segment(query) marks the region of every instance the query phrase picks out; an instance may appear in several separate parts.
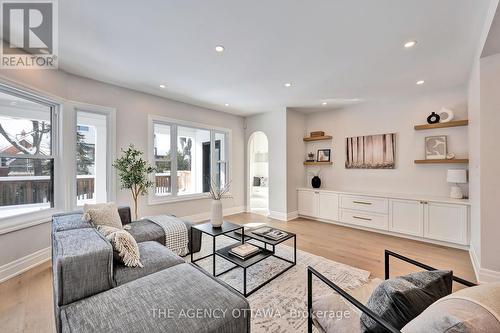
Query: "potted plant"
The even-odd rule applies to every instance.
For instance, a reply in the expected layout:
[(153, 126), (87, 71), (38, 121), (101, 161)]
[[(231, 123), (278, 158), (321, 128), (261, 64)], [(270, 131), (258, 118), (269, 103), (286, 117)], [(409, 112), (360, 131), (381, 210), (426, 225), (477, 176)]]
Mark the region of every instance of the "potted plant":
[(122, 189), (129, 189), (131, 190), (134, 203), (134, 211), (135, 219), (138, 220), (138, 201), (139, 197), (148, 193), (148, 189), (154, 185), (154, 182), (149, 179), (149, 174), (156, 172), (156, 168), (150, 165), (147, 161), (143, 159), (143, 152), (136, 149), (134, 145), (131, 144), (126, 150), (122, 149), (122, 156), (113, 162), (113, 166), (117, 169), (121, 182)]
[(211, 214), (210, 221), (213, 227), (218, 228), (222, 226), (223, 222), (223, 214), (222, 199), (231, 197), (228, 194), (230, 187), (230, 182), (220, 186), (214, 181), (212, 179), (209, 193), (212, 200), (211, 209)]

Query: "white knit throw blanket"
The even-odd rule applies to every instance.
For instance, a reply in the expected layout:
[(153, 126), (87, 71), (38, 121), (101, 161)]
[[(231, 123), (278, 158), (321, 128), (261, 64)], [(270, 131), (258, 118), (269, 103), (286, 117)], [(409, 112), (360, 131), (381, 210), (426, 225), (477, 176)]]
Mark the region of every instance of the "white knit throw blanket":
[(150, 216), (145, 218), (149, 220), (163, 228), (165, 235), (165, 246), (169, 249), (175, 253), (180, 256), (185, 256), (189, 252), (188, 245), (188, 231), (187, 227), (184, 222), (177, 218), (173, 216), (165, 215), (159, 215), (157, 216)]

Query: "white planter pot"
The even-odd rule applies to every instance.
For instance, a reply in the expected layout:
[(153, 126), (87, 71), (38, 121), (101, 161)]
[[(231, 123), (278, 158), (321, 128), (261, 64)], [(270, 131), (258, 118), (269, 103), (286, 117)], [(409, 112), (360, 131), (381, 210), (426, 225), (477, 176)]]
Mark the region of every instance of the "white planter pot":
[(210, 221), (213, 227), (221, 227), (223, 223), (223, 216), (222, 201), (220, 200), (212, 200), (211, 215)]

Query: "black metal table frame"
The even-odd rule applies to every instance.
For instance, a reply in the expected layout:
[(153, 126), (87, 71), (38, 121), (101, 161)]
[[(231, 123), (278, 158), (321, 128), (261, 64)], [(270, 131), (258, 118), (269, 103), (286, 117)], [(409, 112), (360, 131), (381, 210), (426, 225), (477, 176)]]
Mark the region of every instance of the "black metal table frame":
[[(230, 236), (226, 234), (234, 233), (234, 230), (215, 235), (205, 232), (201, 229), (197, 229), (213, 238), (213, 249), (212, 253), (200, 258), (194, 259), (192, 249), (190, 249), (191, 263), (203, 269), (196, 262), (203, 260), (210, 257), (213, 257), (213, 276), (218, 277), (234, 269), (239, 268), (243, 268), (243, 291), (242, 295), (246, 298), (263, 287), (296, 265), (297, 256), (296, 235), (294, 234), (290, 237), (276, 244), (269, 244), (264, 241), (252, 238), (251, 236), (245, 236), (244, 232), (244, 228), (242, 225), (241, 230), (242, 232), (241, 237)], [(268, 245), (272, 247), (272, 254), (259, 260), (247, 267), (243, 267), (234, 262), (229, 260), (217, 253), (216, 248), (216, 237), (224, 236), (237, 240), (244, 244), (246, 239), (264, 243), (264, 250), (267, 250)], [(271, 256), (289, 263), (290, 265), (272, 277), (248, 292), (247, 291), (247, 269)], [(293, 260), (284, 258), (275, 254), (275, 249), (277, 245), (279, 245), (292, 238), (294, 241), (294, 255)], [(220, 273), (216, 274), (216, 256), (217, 256), (233, 264), (234, 266)], [(193, 244), (193, 232), (191, 232), (191, 244)], [(242, 293), (237, 289), (231, 286), (229, 286), (238, 292)]]
[[(257, 261), (251, 265), (247, 267), (243, 267), (232, 261), (227, 259), (221, 255), (217, 254), (219, 257), (233, 264), (235, 266), (213, 276), (217, 277), (239, 267), (243, 269), (243, 296), (247, 297), (260, 289), (296, 265), (296, 235), (292, 233), (292, 236), (282, 241), (277, 244), (273, 245), (257, 239), (252, 238), (251, 236), (247, 236), (247, 241), (252, 240), (264, 243), (264, 249), (267, 250), (267, 245), (272, 246), (272, 254), (261, 259)], [(264, 260), (269, 258), (271, 256), (286, 262), (290, 264), (290, 265), (278, 273), (248, 292), (247, 291), (247, 269)], [(294, 255), (293, 260), (287, 259), (282, 257), (275, 254), (275, 249), (277, 245), (279, 245), (292, 238), (293, 238), (294, 242)], [(242, 293), (239, 290), (231, 286), (235, 290), (240, 293)], [(229, 237), (235, 239), (237, 238), (231, 237)]]
[[(202, 234), (204, 233), (212, 237), (213, 239), (213, 249), (212, 253), (207, 255), (200, 258), (194, 259), (193, 256), (193, 252), (192, 248), (193, 244), (193, 231), (191, 231), (190, 240), (191, 247), (190, 249), (191, 263), (201, 268), (203, 268), (202, 267), (195, 263), (210, 257), (213, 257), (213, 276), (219, 276), (217, 275), (216, 274), (216, 239), (218, 236), (222, 236), (235, 231), (236, 230), (232, 230), (215, 235), (206, 232), (201, 229), (196, 229), (199, 230)], [(240, 228), (242, 232), (241, 237), (241, 242), (243, 245), (245, 241), (244, 228), (243, 226)]]

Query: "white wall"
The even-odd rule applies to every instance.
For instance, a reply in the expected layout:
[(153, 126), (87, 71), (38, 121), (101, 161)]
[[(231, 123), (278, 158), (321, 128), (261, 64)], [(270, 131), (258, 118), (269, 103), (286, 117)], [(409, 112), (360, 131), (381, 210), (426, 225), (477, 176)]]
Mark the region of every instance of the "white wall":
[[(138, 148), (147, 153), (148, 114), (157, 115), (189, 121), (204, 123), (218, 127), (228, 128), (232, 130), (230, 177), (233, 181), (231, 191), (233, 198), (224, 201), (224, 208), (236, 211), (243, 209), (245, 202), (245, 185), (243, 181), (245, 169), (245, 138), (242, 117), (202, 108), (191, 105), (170, 100), (96, 81), (53, 70), (3, 70), (0, 74), (0, 78), (6, 81), (11, 81), (21, 85), (65, 99), (97, 105), (112, 107), (117, 109), (117, 152), (132, 143)], [(36, 251), (50, 246), (50, 223), (40, 225), (0, 235), (0, 266), (30, 254)], [(210, 211), (210, 201), (206, 199), (149, 206), (147, 204), (147, 198), (143, 197), (140, 203), (140, 215), (171, 213), (182, 216), (202, 215)], [(132, 200), (128, 191), (118, 190), (117, 195), (117, 203), (124, 205), (132, 205)], [(71, 127), (71, 121), (64, 124)]]
[(473, 66), (468, 87), (468, 104), (469, 126), (469, 195), (471, 203), (471, 237), (470, 241), (472, 250), (479, 263), (481, 260), (481, 210), (480, 206), (481, 202), (481, 195), (480, 186), (481, 182), (480, 163), (480, 110), (480, 63), (478, 58)]
[(480, 66), (480, 166), (480, 196), (481, 204), (480, 208), (481, 228), (481, 267), (484, 269), (498, 272), (497, 278), (500, 279), (500, 260), (498, 256), (500, 252), (500, 243), (498, 239), (500, 232), (499, 206), (500, 200), (500, 179), (499, 174), (500, 166), (500, 149), (498, 148), (500, 123), (500, 86), (499, 82), (500, 76), (500, 54), (487, 57), (481, 59)]
[(286, 128), (287, 132), (287, 143), (286, 147), (287, 157), (287, 213), (291, 213), (291, 217), (298, 213), (297, 194), (296, 189), (305, 186), (305, 179), (303, 176), (305, 169), (303, 163), (306, 157), (306, 145), (303, 140), (305, 133), (306, 118), (304, 114), (298, 112), (287, 108), (287, 124)]
[[(286, 110), (280, 110), (251, 116), (246, 118), (245, 140), (247, 144), (252, 132), (261, 131), (265, 133), (268, 139), (269, 149), (269, 210), (272, 217), (282, 219), (286, 219), (287, 207), (287, 190), (286, 183), (287, 179), (286, 140)], [(247, 167), (247, 175), (245, 179), (248, 184), (248, 165)], [(248, 148), (247, 145), (245, 151), (247, 152)]]
[[(414, 125), (426, 123), (427, 116), (433, 111), (439, 111), (442, 106), (455, 110), (456, 119), (467, 119), (467, 99), (465, 87), (459, 87), (449, 90), (420, 96), (380, 101), (369, 101), (344, 109), (312, 113), (306, 117), (307, 132), (321, 130), (333, 136), (332, 151), (333, 166), (323, 166), (321, 173), (322, 187), (347, 190), (422, 194), (444, 196), (449, 195), (449, 184), (445, 181), (448, 168), (467, 168), (463, 165), (452, 167), (445, 165), (414, 165), (414, 159), (424, 159), (424, 141), (426, 136), (441, 135), (448, 135), (448, 150), (455, 153), (458, 158), (468, 156), (468, 140), (467, 127), (461, 127), (437, 130), (415, 131)], [(345, 139), (348, 137), (397, 132), (396, 151), (396, 169), (389, 170), (346, 169), (344, 165), (345, 161)], [(330, 148), (330, 142), (323, 141), (308, 146), (308, 150), (315, 152), (321, 148)], [(311, 175), (307, 176), (307, 185), (310, 186)]]

